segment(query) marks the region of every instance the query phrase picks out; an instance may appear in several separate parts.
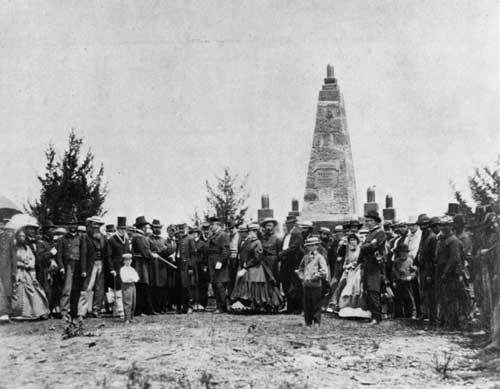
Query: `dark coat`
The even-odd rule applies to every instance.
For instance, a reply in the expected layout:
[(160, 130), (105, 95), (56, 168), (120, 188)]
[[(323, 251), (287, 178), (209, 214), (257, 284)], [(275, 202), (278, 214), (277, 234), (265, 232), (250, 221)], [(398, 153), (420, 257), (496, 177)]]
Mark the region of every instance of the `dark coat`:
[(384, 274), (384, 261), (379, 261), (376, 256), (384, 255), (386, 235), (383, 229), (379, 225), (370, 231), (367, 235), (365, 241), (361, 246), (360, 250), (360, 254), (358, 262), (361, 264), (363, 273), (363, 281), (365, 290), (370, 291), (380, 292), (381, 288), (382, 274)]
[(149, 238), (145, 235), (143, 231), (138, 230), (132, 239), (132, 251), (134, 262), (134, 267), (138, 274), (139, 278), (138, 282), (144, 284), (148, 285), (152, 285), (152, 261), (153, 257)]
[(437, 235), (429, 229), (429, 228), (423, 231), (421, 240), (416, 261), (416, 263), (419, 267), (421, 276), (426, 283), (432, 283), (435, 278), (436, 265), (437, 243)]
[[(208, 255), (208, 262), (210, 278), (212, 283), (226, 283), (230, 281), (229, 267), (228, 265), (230, 254), (230, 246), (229, 235), (222, 230), (220, 230), (216, 233), (211, 235), (207, 243), (208, 247), (207, 249)], [(215, 267), (217, 262), (222, 263), (222, 268), (217, 270)]]
[(290, 232), (290, 237), (289, 246), (287, 249), (283, 249), (283, 244), (286, 238), (286, 234), (282, 241), (282, 249), (279, 254), (279, 256), (281, 263), (281, 269), (280, 276), (282, 281), (289, 280), (293, 278), (296, 278), (300, 285), (300, 281), (296, 275), (295, 271), (298, 267), (304, 255), (303, 244), (303, 236), (301, 230), (295, 225)]
[(101, 233), (98, 239), (95, 239), (88, 234), (83, 237), (82, 253), (82, 257), (86, 259), (85, 264), (82, 260), (82, 271), (87, 271), (87, 278), (91, 274), (94, 264), (97, 259), (99, 248), (101, 251), (101, 259), (104, 265), (108, 263), (108, 257), (107, 240)]
[(264, 253), (263, 249), (262, 244), (256, 237), (251, 237), (246, 239), (243, 243), (240, 248), (240, 264), (241, 268), (247, 269), (253, 267), (260, 266), (264, 258)]
[(75, 236), (70, 233), (68, 233), (59, 239), (57, 245), (57, 249), (56, 260), (59, 267), (67, 268), (66, 267), (70, 261), (69, 257), (69, 253), (72, 247), (78, 246), (81, 269), (87, 269), (86, 242), (86, 235), (82, 235), (77, 232)]
[[(153, 269), (153, 282), (152, 286), (159, 287), (166, 287), (168, 283), (168, 272), (175, 269), (171, 268), (165, 263), (160, 259), (153, 259), (152, 265)], [(169, 246), (167, 246), (166, 239), (158, 235), (153, 235), (149, 238), (150, 240), (151, 248), (152, 252), (158, 253), (162, 258), (166, 260), (171, 261), (169, 257), (173, 252)]]
[(37, 242), (32, 246), (32, 250), (35, 255), (35, 265), (36, 277), (38, 281), (46, 292), (50, 288), (49, 281), (49, 271), (51, 259), (55, 259), (55, 256), (51, 254), (50, 250), (52, 249), (52, 246), (47, 242), (43, 240), (37, 240)]
[(113, 270), (119, 274), (120, 269), (122, 266), (122, 255), (127, 253), (131, 253), (129, 239), (125, 236), (123, 239), (116, 235), (114, 235), (109, 238), (107, 246), (108, 253), (107, 258), (108, 268), (111, 272)]
[(192, 285), (192, 280), (190, 280), (192, 273), (192, 268), (190, 265), (190, 249), (192, 237), (188, 235), (180, 238), (177, 247), (176, 260), (176, 264), (178, 267), (177, 271), (179, 272), (180, 276), (180, 280), (182, 287), (187, 287)]
[(440, 235), (437, 252), (437, 276), (439, 280), (441, 278), (446, 279), (453, 279), (457, 278), (463, 274), (462, 261), (463, 247), (459, 239), (453, 234), (449, 234), (448, 236)]

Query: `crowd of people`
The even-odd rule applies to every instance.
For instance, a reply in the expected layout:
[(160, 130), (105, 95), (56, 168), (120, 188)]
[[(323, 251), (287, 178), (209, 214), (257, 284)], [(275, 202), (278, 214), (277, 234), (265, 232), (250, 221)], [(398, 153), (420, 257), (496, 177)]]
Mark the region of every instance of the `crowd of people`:
[(491, 322), (498, 314), (500, 272), (497, 216), (487, 209), (475, 225), (468, 225), (463, 215), (432, 217), (422, 213), (416, 220), (384, 222), (376, 211), (367, 212), (364, 218), (333, 226), (315, 228), (311, 222), (290, 217), (286, 221), (284, 235), (277, 235), (278, 222), (271, 218), (249, 224), (223, 223), (215, 216), (198, 226), (168, 225), (165, 237), (162, 233), (164, 227), (158, 219), (148, 222), (144, 216), (137, 217), (133, 226), (128, 225), (125, 217), (118, 217), (116, 225), (106, 225), (101, 217), (90, 217), (84, 223), (70, 219), (62, 225), (39, 226), (35, 219), (15, 229), (3, 226), (0, 237), (0, 315), (4, 321), (50, 318), (83, 319), (88, 316), (98, 317), (106, 312), (129, 323), (136, 315), (158, 315), (172, 311), (183, 314), (207, 310), (210, 295), (215, 299), (215, 313), (303, 313), (307, 325), (320, 325), (322, 312), (334, 313), (341, 317), (362, 318), (375, 324), (386, 318), (402, 318), (426, 320), (439, 326), (462, 328), (477, 310)]

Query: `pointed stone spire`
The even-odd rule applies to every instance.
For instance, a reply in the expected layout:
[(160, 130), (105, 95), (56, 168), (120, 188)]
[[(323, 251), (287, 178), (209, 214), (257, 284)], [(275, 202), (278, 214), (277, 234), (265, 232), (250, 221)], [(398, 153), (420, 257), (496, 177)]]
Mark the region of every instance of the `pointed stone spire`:
[(316, 122), (310, 159), (307, 176), (302, 216), (306, 219), (316, 222), (331, 222), (348, 220), (356, 217), (357, 209), (356, 187), (349, 132), (347, 126), (346, 115), (343, 98), (334, 75), (334, 65), (327, 65), (327, 77), (322, 88), (319, 93), (317, 108)]

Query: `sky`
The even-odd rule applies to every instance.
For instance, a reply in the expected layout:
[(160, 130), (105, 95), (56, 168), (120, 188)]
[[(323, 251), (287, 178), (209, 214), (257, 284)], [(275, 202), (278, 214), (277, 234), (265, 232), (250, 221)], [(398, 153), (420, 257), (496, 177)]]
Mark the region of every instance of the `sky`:
[(226, 166), (235, 174), (249, 174), (249, 217), (256, 219), (261, 194), (268, 193), (277, 219), (284, 220), (293, 197), (302, 201), (315, 121), (318, 94), (326, 74), (326, 65), (332, 62), (345, 102), (353, 155), (360, 210), (366, 199), (366, 187), (376, 185), (377, 200), (382, 204), (386, 193), (392, 193), (398, 216), (403, 219), (424, 212), (434, 215), (443, 214), (452, 198), (451, 181), (467, 192), (467, 179), (475, 167), (491, 164), (499, 153), (499, 17), (497, 1), (382, 1), (185, 1), (49, 1), (5, 1), (0, 9), (0, 192), (20, 205), (37, 197), (40, 187), (35, 176), (44, 172), (44, 151), (50, 142), (62, 152), (73, 127), (104, 166), (110, 191), (106, 204), (108, 222), (113, 222), (117, 216), (158, 218), (167, 223), (187, 222), (196, 210), (201, 213), (206, 209), (206, 180), (221, 174)]

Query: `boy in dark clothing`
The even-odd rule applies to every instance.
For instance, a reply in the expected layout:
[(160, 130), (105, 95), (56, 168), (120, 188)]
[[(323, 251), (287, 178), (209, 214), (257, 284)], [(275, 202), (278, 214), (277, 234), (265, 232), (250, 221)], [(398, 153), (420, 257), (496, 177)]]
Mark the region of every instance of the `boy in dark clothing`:
[(409, 256), (409, 246), (403, 243), (397, 247), (395, 254), (396, 254), (392, 272), (395, 297), (395, 317), (411, 317), (412, 319), (416, 319), (416, 307), (412, 289), (412, 281), (416, 276), (415, 268), (413, 265), (413, 261)]

